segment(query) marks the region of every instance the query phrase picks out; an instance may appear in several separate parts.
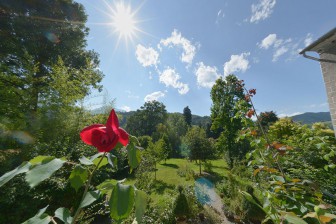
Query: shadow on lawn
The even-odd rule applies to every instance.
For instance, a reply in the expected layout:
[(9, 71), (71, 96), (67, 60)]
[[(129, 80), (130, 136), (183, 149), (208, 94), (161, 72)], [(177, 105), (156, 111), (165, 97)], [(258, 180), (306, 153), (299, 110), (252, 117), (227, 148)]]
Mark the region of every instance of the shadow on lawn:
[(165, 163), (167, 164), (161, 164), (161, 165), (169, 167), (176, 169), (180, 168), (179, 167), (179, 166), (175, 164), (171, 164)]
[(161, 180), (154, 180), (152, 188), (152, 190), (159, 194), (163, 194), (165, 190), (165, 189), (169, 189), (174, 190), (175, 188), (176, 187), (172, 184), (168, 184)]

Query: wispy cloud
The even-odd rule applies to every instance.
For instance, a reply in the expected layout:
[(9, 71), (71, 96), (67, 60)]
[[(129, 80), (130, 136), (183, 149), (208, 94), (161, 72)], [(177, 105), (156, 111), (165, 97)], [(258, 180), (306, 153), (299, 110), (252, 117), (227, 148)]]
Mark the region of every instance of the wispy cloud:
[(216, 67), (207, 66), (202, 62), (198, 63), (197, 62), (197, 67), (195, 73), (195, 74), (197, 78), (197, 84), (202, 87), (209, 88), (211, 88), (214, 84), (216, 80), (220, 77), (220, 74), (218, 72)]
[(284, 54), (288, 51), (288, 48), (284, 46), (280, 46), (282, 47), (277, 48), (274, 53), (273, 56), (272, 62), (273, 60), (273, 62), (277, 61), (280, 56)]
[(306, 47), (312, 43), (313, 41), (313, 37), (311, 33), (308, 33), (306, 36), (305, 41), (304, 39), (304, 43), (305, 47)]
[(250, 52), (245, 52), (239, 55), (231, 55), (231, 57), (229, 61), (224, 63), (224, 74), (225, 76), (237, 72), (245, 72), (249, 67), (249, 61), (247, 58), (250, 54)]
[(151, 93), (145, 96), (144, 100), (145, 102), (152, 101), (158, 101), (158, 99), (163, 97), (166, 95), (161, 91), (157, 91), (152, 93)]
[(220, 9), (217, 13), (216, 22), (217, 25), (225, 16), (225, 13), (223, 12), (224, 11)]
[(262, 40), (261, 44), (258, 44), (260, 48), (267, 49), (272, 46), (275, 45), (276, 41), (277, 41), (277, 37), (276, 34), (270, 34)]
[(179, 94), (183, 95), (187, 93), (189, 91), (189, 87), (188, 84), (183, 83), (180, 81), (180, 75), (173, 69), (169, 67), (168, 66), (160, 75), (160, 79), (159, 77), (160, 82), (165, 84), (167, 88), (169, 86), (178, 89)]
[(325, 103), (317, 104), (312, 104), (307, 107), (310, 108), (314, 108), (319, 109), (319, 108), (323, 109), (328, 108), (328, 104), (326, 101)]
[(258, 42), (257, 44), (260, 49), (264, 49), (266, 50), (272, 48), (273, 50), (273, 54), (272, 61), (275, 62), (279, 59), (279, 57), (283, 55), (288, 52), (293, 51), (292, 54), (295, 50), (295, 53), (296, 55), (298, 43), (293, 43), (291, 38), (284, 39), (280, 38), (278, 38), (276, 34), (270, 34), (262, 40), (260, 44)]
[(173, 47), (173, 46), (182, 48), (183, 50), (182, 54), (180, 58), (181, 61), (188, 64), (189, 65), (191, 65), (194, 57), (196, 53), (197, 47), (194, 45), (193, 45), (191, 41), (182, 36), (182, 35), (179, 31), (175, 29), (172, 33), (171, 36), (165, 39), (161, 39), (161, 40), (158, 46), (159, 49), (162, 49), (161, 46), (169, 47)]
[(138, 99), (141, 98), (137, 95), (135, 95), (129, 90), (124, 91), (127, 93), (127, 97), (130, 98)]
[(252, 23), (258, 23), (259, 21), (267, 19), (272, 13), (276, 3), (276, 0), (258, 0), (260, 1), (256, 4), (252, 4), (251, 8), (252, 14), (250, 21)]
[(158, 64), (159, 60), (159, 53), (151, 47), (147, 48), (140, 44), (138, 44), (136, 48), (136, 55), (137, 59), (141, 64), (142, 66), (146, 67), (151, 66), (155, 66)]

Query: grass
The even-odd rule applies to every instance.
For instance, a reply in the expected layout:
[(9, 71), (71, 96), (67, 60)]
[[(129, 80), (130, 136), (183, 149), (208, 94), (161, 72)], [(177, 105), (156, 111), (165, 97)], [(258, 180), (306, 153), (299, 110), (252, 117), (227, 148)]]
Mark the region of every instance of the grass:
[[(156, 182), (155, 180), (152, 187), (150, 196), (152, 205), (156, 206), (160, 210), (165, 208), (168, 202), (172, 201), (172, 199), (178, 194), (177, 187), (179, 185), (186, 186), (191, 185), (193, 186), (195, 182), (195, 178), (186, 177), (178, 175), (178, 171), (193, 170), (196, 179), (199, 175), (199, 165), (194, 162), (191, 162), (185, 159), (169, 159), (165, 162), (162, 162), (157, 165)], [(218, 160), (213, 160), (209, 161), (212, 165), (212, 175), (218, 180), (227, 175), (228, 172), (226, 164), (222, 158)], [(132, 184), (133, 180), (127, 180), (128, 184)], [(202, 173), (204, 168), (202, 163)], [(153, 175), (154, 178), (154, 172)]]

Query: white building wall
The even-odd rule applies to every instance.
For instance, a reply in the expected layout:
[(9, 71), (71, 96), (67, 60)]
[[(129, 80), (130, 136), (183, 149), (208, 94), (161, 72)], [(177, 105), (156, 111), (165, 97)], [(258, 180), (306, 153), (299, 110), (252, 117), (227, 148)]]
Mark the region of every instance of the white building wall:
[[(321, 67), (325, 84), (327, 93), (328, 100), (332, 122), (334, 130), (336, 137), (336, 63), (325, 62), (321, 62)], [(321, 60), (322, 59), (326, 59), (336, 61), (336, 55), (324, 53), (320, 55)]]

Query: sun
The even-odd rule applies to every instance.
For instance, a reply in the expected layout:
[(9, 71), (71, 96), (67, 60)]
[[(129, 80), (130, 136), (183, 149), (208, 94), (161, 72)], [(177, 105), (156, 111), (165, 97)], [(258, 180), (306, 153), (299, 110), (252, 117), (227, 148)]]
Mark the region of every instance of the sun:
[(122, 37), (127, 38), (131, 38), (134, 33), (136, 29), (136, 23), (134, 18), (134, 14), (132, 13), (130, 5), (126, 6), (125, 4), (121, 2), (116, 4), (116, 11), (113, 12), (112, 18), (113, 20), (112, 25), (115, 29), (115, 32), (119, 33)]
[(114, 5), (109, 7), (111, 12), (111, 18), (112, 22), (110, 24), (112, 25), (114, 33), (117, 33), (118, 37), (118, 44), (122, 38), (126, 43), (127, 45), (128, 41), (134, 42), (133, 41), (133, 39), (138, 36), (137, 35), (138, 32), (141, 32), (137, 25), (138, 25), (139, 21), (136, 20), (135, 16), (138, 10), (136, 10), (132, 11), (131, 5), (125, 3), (125, 2), (121, 1), (120, 2), (116, 2)]

